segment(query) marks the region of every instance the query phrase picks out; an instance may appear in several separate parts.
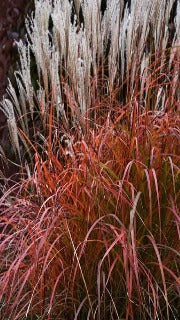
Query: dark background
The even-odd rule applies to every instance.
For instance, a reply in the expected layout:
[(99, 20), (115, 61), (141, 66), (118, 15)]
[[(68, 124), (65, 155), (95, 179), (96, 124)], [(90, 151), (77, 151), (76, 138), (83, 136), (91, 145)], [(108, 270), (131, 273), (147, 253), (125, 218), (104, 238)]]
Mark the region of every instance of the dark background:
[[(0, 102), (2, 98), (6, 93), (6, 89), (8, 81), (8, 76), (12, 75), (15, 68), (15, 64), (17, 59), (17, 50), (16, 41), (23, 37), (25, 33), (24, 24), (24, 18), (25, 16), (31, 8), (32, 4), (32, 0), (0, 0)], [(0, 145), (3, 147), (9, 143), (8, 134), (6, 124), (5, 117), (2, 111), (0, 111)], [(9, 176), (17, 171), (16, 167), (10, 164), (11, 165), (6, 166), (0, 158), (0, 169), (7, 178)]]
[[(30, 0), (0, 0), (0, 101), (5, 93), (7, 85), (7, 78), (10, 74), (16, 57), (17, 52), (16, 45), (15, 41), (20, 39), (23, 35), (24, 31), (24, 25), (23, 23), (25, 14), (27, 13), (32, 1)], [(5, 118), (2, 112), (0, 110), (0, 139), (2, 141), (3, 129), (5, 122)]]

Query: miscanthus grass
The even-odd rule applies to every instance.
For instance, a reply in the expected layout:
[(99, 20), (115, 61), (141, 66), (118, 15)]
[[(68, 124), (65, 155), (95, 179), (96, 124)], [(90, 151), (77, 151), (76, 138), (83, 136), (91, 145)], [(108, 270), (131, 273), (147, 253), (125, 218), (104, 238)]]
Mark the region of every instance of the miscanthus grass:
[[(65, 0), (37, 0), (35, 4), (35, 12), (26, 20), (27, 40), (19, 43), (20, 69), (15, 74), (17, 91), (10, 82), (8, 90), (10, 98), (3, 101), (2, 108), (8, 120), (8, 126), (13, 147), (21, 159), (24, 153), (20, 151), (20, 142), (25, 144), (24, 134), (33, 139), (40, 134), (46, 135), (47, 124), (50, 105), (53, 103), (53, 117), (68, 130), (72, 127), (80, 126), (82, 131), (86, 131), (90, 120), (92, 124), (96, 121), (97, 112), (94, 112), (96, 98), (103, 100), (107, 96), (113, 97), (116, 88), (118, 88), (117, 101), (124, 104), (135, 99), (139, 101), (142, 108), (164, 112), (169, 107), (164, 104), (165, 96), (169, 96), (169, 104), (173, 107), (177, 98), (179, 56), (180, 22), (180, 3), (173, 0), (164, 1), (156, 0), (132, 0), (129, 7), (127, 1), (113, 0), (102, 1), (98, 0), (71, 1)], [(152, 86), (158, 78), (158, 86)], [(102, 10), (103, 3), (106, 10)], [(170, 82), (171, 86), (165, 84)]]
[[(23, 173), (20, 181), (10, 186), (7, 178), (0, 171), (0, 182), (4, 180), (3, 195), (0, 200), (0, 320), (41, 319), (52, 320), (108, 320), (136, 319), (163, 320), (178, 319), (180, 286), (179, 261), (180, 220), (178, 211), (180, 178), (179, 159), (178, 151), (180, 135), (178, 76), (179, 69), (180, 1), (94, 0), (35, 0), (35, 13), (26, 20), (27, 38), (18, 44), (20, 61), (19, 70), (15, 72), (16, 85), (9, 82), (8, 92), (9, 96), (2, 101), (1, 107), (7, 118), (10, 142), (17, 162), (21, 164)], [(1, 157), (5, 162), (6, 153), (0, 147)]]

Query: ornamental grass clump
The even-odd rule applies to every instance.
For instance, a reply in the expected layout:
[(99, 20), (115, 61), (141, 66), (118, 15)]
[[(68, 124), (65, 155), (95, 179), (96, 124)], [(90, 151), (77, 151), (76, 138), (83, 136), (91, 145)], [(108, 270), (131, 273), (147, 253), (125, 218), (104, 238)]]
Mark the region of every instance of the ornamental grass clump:
[[(106, 121), (95, 129), (90, 130), (87, 136), (80, 136), (78, 128), (71, 137), (71, 146), (62, 147), (59, 136), (52, 132), (46, 150), (46, 160), (43, 160), (39, 153), (35, 152), (33, 174), (5, 194), (1, 201), (1, 243), (0, 247), (1, 261), (0, 266), (1, 298), (1, 319), (136, 319), (178, 319), (179, 282), (179, 220), (178, 209), (179, 191), (178, 142), (179, 138), (178, 123), (169, 113), (159, 118), (150, 112), (139, 113), (139, 104), (134, 104), (132, 114), (116, 108), (113, 122), (108, 116)], [(56, 146), (56, 153), (52, 152), (53, 142)], [(8, 199), (11, 195), (11, 205)]]
[[(178, 97), (178, 56), (180, 32), (180, 4), (173, 0), (163, 1), (155, 0), (151, 1), (145, 0), (140, 2), (137, 0), (129, 1), (109, 0), (105, 1), (93, 0), (70, 1), (66, 0), (35, 0), (35, 12), (26, 21), (27, 37), (25, 42), (20, 41), (18, 45), (20, 60), (20, 70), (15, 72), (16, 90), (10, 82), (8, 90), (10, 96), (3, 101), (2, 108), (8, 120), (8, 124), (12, 145), (21, 160), (24, 156), (24, 148), (31, 154), (25, 135), (34, 141), (46, 142), (48, 116), (51, 103), (53, 104), (52, 113), (58, 124), (62, 125), (67, 132), (73, 127), (80, 127), (83, 132), (88, 131), (89, 119), (92, 126), (96, 119), (95, 102), (98, 98), (100, 103), (106, 96), (113, 97), (116, 88), (118, 88), (117, 102), (125, 104), (137, 98), (143, 109), (163, 111), (167, 110), (164, 100), (167, 95), (172, 109)], [(151, 85), (158, 81), (157, 87)], [(140, 96), (135, 97), (138, 91)]]
[(35, 13), (26, 21), (27, 39), (19, 44), (20, 70), (15, 73), (17, 88), (9, 84), (9, 99), (5, 98), (1, 105), (7, 117), (11, 142), (16, 158), (22, 165), (21, 179), (10, 188), (6, 187), (0, 201), (0, 320), (40, 319), (105, 320), (143, 319), (164, 320), (178, 319), (180, 285), (179, 260), (180, 220), (178, 211), (180, 178), (179, 157), (180, 122), (178, 105), (179, 35), (179, 4), (175, 1), (129, 1), (53, 0), (36, 0)]

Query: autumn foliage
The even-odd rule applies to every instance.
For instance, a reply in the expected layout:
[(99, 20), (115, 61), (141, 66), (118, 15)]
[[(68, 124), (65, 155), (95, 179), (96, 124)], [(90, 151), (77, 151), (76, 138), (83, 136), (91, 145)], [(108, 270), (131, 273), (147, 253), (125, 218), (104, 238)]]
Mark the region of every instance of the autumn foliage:
[[(180, 220), (178, 211), (180, 178), (179, 157), (180, 122), (177, 98), (177, 84), (176, 73), (179, 67), (178, 52), (173, 53), (169, 49), (151, 54), (151, 63), (145, 71), (146, 77), (138, 75), (132, 89), (131, 85), (132, 69), (129, 67), (129, 73), (121, 85), (117, 81), (111, 90), (107, 91), (108, 74), (103, 73), (107, 65), (107, 61), (103, 60), (96, 73), (90, 80), (90, 91), (93, 95), (93, 102), (82, 116), (72, 98), (73, 94), (68, 90), (63, 91), (64, 106), (68, 122), (58, 121), (54, 111), (56, 88), (52, 86), (49, 96), (49, 102), (44, 122), (32, 123), (28, 134), (21, 126), (21, 119), (17, 123), (18, 133), (23, 139), (24, 152), (21, 162), (20, 181), (9, 188), (7, 180), (4, 194), (0, 200), (0, 319), (5, 320), (39, 319), (54, 320), (95, 320), (178, 319), (178, 304), (180, 289), (179, 266)], [(78, 121), (75, 126), (72, 118), (79, 115)], [(65, 84), (67, 79), (62, 76), (61, 83)], [(169, 62), (172, 57), (170, 70)]]

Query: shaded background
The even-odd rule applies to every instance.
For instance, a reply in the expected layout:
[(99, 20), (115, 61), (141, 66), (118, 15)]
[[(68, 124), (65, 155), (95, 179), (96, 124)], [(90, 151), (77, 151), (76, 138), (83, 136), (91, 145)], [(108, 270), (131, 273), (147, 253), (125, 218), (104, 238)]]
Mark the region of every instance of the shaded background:
[[(17, 50), (16, 41), (17, 41), (24, 37), (25, 31), (24, 25), (24, 21), (26, 14), (30, 11), (32, 6), (33, 0), (0, 0), (0, 101), (6, 93), (6, 89), (8, 82), (8, 77), (12, 75), (15, 68), (18, 55), (17, 54)], [(5, 117), (2, 111), (0, 111), (0, 145), (4, 146), (9, 143)], [(7, 167), (3, 165), (0, 158), (0, 169), (6, 176), (10, 176), (14, 172), (16, 171), (16, 168), (11, 165)]]

